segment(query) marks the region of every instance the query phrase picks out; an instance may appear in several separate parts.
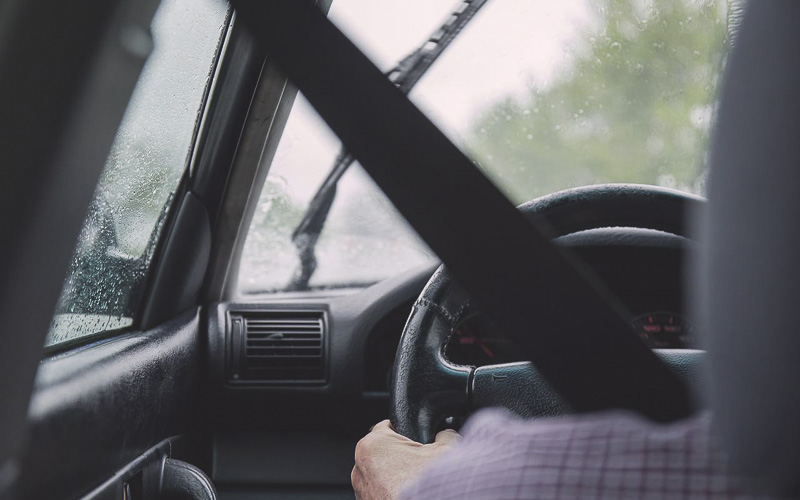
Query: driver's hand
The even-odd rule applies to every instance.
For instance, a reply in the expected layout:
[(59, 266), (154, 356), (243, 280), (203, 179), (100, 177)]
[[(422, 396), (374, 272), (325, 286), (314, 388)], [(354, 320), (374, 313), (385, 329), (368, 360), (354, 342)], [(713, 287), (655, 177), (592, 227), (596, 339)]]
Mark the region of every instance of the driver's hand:
[(397, 498), (404, 487), (419, 474), (428, 463), (460, 440), (461, 436), (453, 430), (445, 430), (438, 433), (434, 443), (423, 445), (398, 434), (392, 428), (388, 420), (384, 420), (373, 427), (372, 431), (358, 442), (355, 451), (355, 466), (351, 474), (351, 481), (358, 500), (392, 500)]

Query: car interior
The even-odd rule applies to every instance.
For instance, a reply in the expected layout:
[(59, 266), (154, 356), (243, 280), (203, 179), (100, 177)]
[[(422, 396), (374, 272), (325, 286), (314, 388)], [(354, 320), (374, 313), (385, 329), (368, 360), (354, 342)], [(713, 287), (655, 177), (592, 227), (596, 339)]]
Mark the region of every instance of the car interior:
[[(800, 100), (800, 3), (607, 0), (600, 11), (581, 0), (545, 7), (543, 18), (503, 0), (392, 2), (261, 0), (89, 0), (72, 4), (53, 0), (6, 0), (0, 7), (0, 118), (2, 143), (0, 281), (0, 499), (353, 499), (350, 481), (355, 444), (378, 422), (389, 418), (397, 433), (426, 444), (443, 428), (458, 429), (474, 411), (497, 406), (529, 419), (620, 409), (666, 424), (710, 407), (733, 468), (763, 493), (790, 498), (800, 494), (800, 399), (796, 396), (798, 339), (792, 332), (800, 278), (796, 260), (800, 231), (789, 219), (800, 210), (796, 149)], [(513, 74), (523, 59), (491, 52), (497, 25), (532, 37), (547, 24), (558, 27), (540, 36), (563, 38), (545, 59), (570, 63), (533, 83), (517, 75), (534, 97), (498, 93), (491, 64), (507, 64)], [(462, 92), (452, 85), (467, 61), (483, 57)], [(468, 121), (463, 113), (466, 100), (482, 100)], [(538, 47), (510, 45), (509, 54), (536, 53)], [(563, 23), (548, 9), (562, 9)]]

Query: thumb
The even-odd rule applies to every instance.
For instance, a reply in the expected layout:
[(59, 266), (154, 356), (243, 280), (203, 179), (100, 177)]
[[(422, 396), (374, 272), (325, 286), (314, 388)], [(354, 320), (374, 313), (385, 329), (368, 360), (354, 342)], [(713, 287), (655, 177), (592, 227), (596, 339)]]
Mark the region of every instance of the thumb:
[(461, 440), (462, 436), (455, 431), (451, 429), (447, 429), (437, 433), (435, 440), (436, 443), (441, 443), (447, 445), (455, 445)]

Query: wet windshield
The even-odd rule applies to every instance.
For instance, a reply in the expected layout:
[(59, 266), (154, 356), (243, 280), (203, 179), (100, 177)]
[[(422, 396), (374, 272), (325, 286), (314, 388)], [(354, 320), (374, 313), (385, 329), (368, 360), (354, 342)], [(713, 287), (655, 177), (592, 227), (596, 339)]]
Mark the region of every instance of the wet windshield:
[[(566, 0), (559, 2), (527, 0), (491, 0), (414, 89), (409, 97), (516, 203), (568, 187), (609, 182), (632, 182), (665, 186), (702, 194), (704, 190), (704, 169), (720, 74), (728, 45), (729, 2), (706, 0)], [(251, 228), (240, 273), (240, 288), (244, 291), (289, 290), (293, 271), (301, 267), (291, 236), (336, 154), (338, 143), (301, 97), (292, 112)], [(431, 255), (357, 166), (343, 178), (317, 248), (318, 265), (306, 288), (366, 285), (430, 260)], [(330, 17), (385, 72), (444, 19), (457, 2), (412, 1), (396, 3), (361, 0), (335, 0)]]
[[(292, 241), (298, 251), (299, 265), (286, 290), (303, 290), (308, 288), (309, 282), (317, 268), (316, 246), (336, 195), (338, 182), (356, 158), (343, 145), (336, 157), (329, 173), (313, 197), (302, 219), (292, 234)], [(387, 78), (404, 94), (409, 94), (420, 80), (485, 4), (487, 0), (463, 0), (452, 12), (445, 22), (440, 26), (418, 47), (413, 50), (394, 67), (386, 73)]]
[(453, 138), (516, 203), (565, 188), (607, 182), (633, 182), (660, 185), (703, 194), (707, 147), (721, 69), (727, 46), (727, 2), (714, 1), (652, 1), (630, 0), (535, 2), (498, 0), (485, 9), (469, 30), (503, 35), (478, 38), (466, 32), (420, 85), (413, 98)]

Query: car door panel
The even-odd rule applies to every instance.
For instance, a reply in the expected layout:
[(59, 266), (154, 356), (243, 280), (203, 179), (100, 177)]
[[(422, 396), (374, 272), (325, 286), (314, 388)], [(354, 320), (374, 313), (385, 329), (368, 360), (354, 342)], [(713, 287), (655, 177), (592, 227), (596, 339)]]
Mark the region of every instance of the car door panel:
[[(157, 443), (186, 431), (189, 418), (197, 412), (199, 401), (199, 372), (201, 364), (200, 337), (200, 309), (193, 309), (155, 329), (145, 332), (134, 332), (88, 345), (46, 359), (40, 364), (29, 413), (29, 440), (23, 460), (20, 487), (23, 498), (74, 498), (98, 485)], [(39, 474), (45, 474), (46, 481), (40, 480)]]

